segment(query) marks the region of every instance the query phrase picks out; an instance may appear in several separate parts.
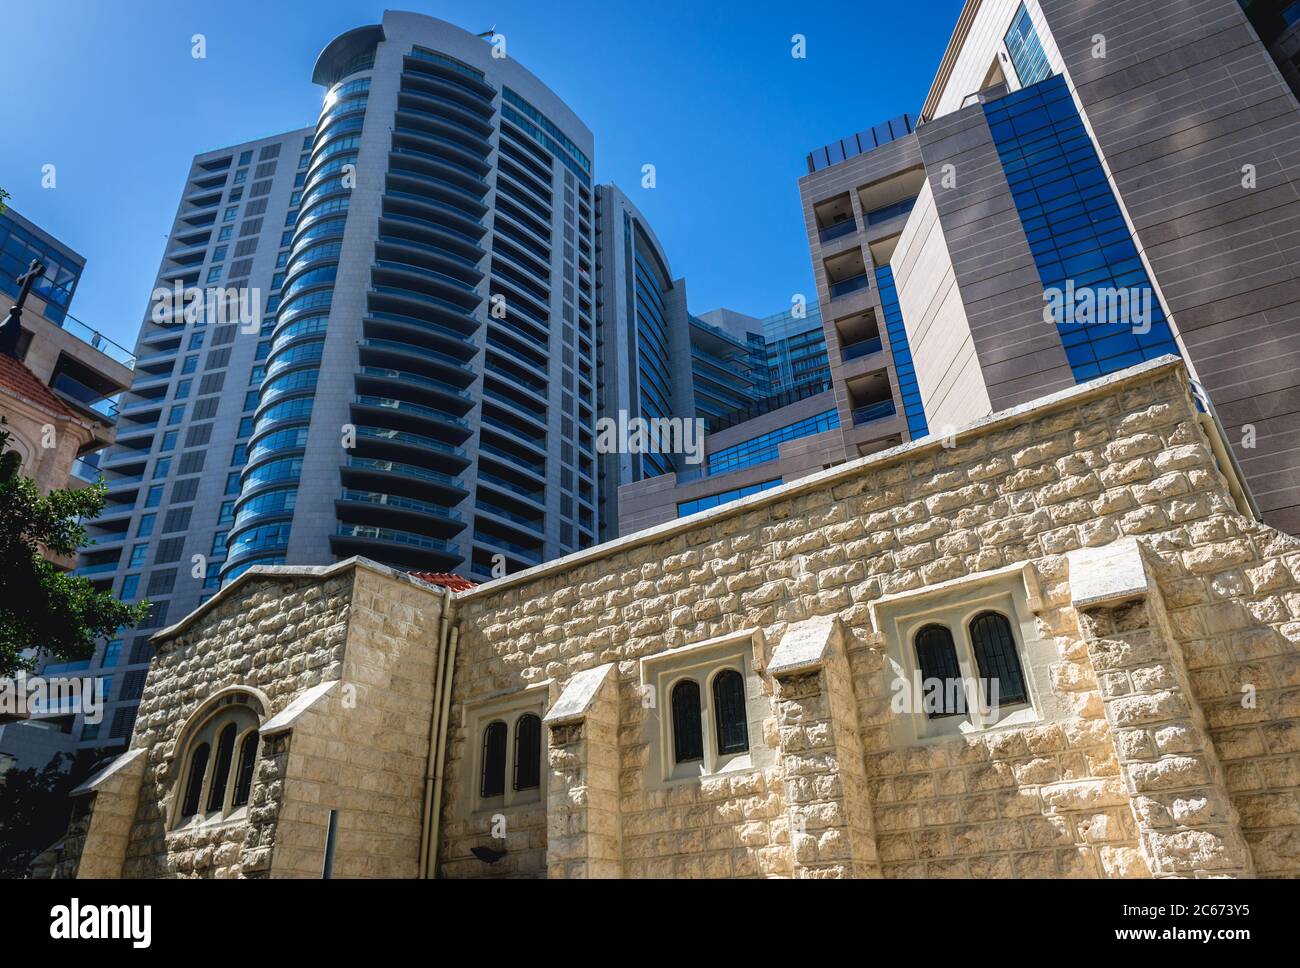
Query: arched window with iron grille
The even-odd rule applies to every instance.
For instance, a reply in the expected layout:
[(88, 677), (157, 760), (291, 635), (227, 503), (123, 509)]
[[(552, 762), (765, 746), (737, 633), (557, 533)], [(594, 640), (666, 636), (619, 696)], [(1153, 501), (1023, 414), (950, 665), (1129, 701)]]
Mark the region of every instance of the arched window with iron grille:
[(1028, 695), (1014, 635), (1009, 621), (1000, 613), (989, 611), (977, 615), (968, 625), (972, 648), (983, 684), (985, 703), (992, 707), (991, 687), (993, 680), (998, 683), (997, 702), (999, 706), (1027, 702)]
[(259, 734), (256, 729), (247, 734), (241, 744), (238, 764), (236, 772), (236, 785), (231, 807), (239, 807), (247, 805), (250, 799), (253, 776), (259, 739)]
[[(923, 694), (927, 701), (927, 714), (930, 719), (965, 714), (965, 696), (961, 679), (961, 672), (951, 631), (943, 625), (932, 624), (924, 627), (915, 634), (915, 648), (922, 679)], [(935, 688), (940, 689), (936, 703), (931, 700)]]
[(725, 669), (713, 679), (712, 686), (717, 749), (719, 756), (744, 752), (749, 749), (743, 677), (735, 669)]
[(484, 799), (504, 795), (507, 740), (507, 725), (501, 721), (495, 721), (488, 724), (484, 732), (482, 758), (482, 769), (480, 794)]
[(684, 679), (674, 686), (671, 695), (671, 706), (675, 762), (680, 763), (703, 759), (703, 745), (699, 686), (694, 680)]
[(195, 815), (199, 809), (203, 783), (210, 754), (210, 746), (205, 743), (196, 748), (191, 758), (188, 778), (185, 794), (182, 805), (181, 817), (189, 817)]
[(515, 792), (537, 789), (540, 783), (541, 749), (541, 720), (537, 715), (525, 714), (519, 718), (515, 725), (514, 773), (513, 788)]

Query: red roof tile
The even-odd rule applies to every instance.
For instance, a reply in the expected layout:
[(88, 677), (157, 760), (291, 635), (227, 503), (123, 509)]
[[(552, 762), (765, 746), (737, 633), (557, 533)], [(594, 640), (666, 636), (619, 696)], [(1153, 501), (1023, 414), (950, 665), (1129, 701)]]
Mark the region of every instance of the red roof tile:
[(449, 573), (429, 572), (413, 572), (408, 573), (413, 577), (428, 584), (447, 588), (454, 592), (465, 591), (477, 587), (477, 583), (458, 575)]
[(62, 416), (74, 417), (75, 413), (20, 361), (0, 351), (0, 385)]

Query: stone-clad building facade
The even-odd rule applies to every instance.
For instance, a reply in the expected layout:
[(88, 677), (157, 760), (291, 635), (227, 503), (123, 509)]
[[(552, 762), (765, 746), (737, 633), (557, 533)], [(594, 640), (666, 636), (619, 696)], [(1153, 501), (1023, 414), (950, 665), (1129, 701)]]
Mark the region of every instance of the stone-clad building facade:
[[(322, 569), (252, 570), (180, 624), (161, 632), (130, 750), (85, 786), (56, 871), (63, 876), (343, 876), (756, 877), (1102, 877), (1297, 876), (1300, 864), (1300, 542), (1249, 518), (1213, 424), (1197, 412), (1182, 363), (1167, 357), (985, 419), (948, 439), (928, 438), (457, 594), (357, 559)], [(909, 688), (946, 661), (961, 689), (935, 707)]]

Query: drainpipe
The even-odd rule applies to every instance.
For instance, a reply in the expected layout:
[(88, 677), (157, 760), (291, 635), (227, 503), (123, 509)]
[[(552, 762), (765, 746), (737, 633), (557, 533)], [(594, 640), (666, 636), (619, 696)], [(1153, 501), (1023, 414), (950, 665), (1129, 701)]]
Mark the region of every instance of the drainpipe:
[(446, 658), (450, 624), (451, 590), (444, 586), (441, 614), (436, 645), (436, 655), (427, 763), (423, 797), (422, 822), (418, 868), (418, 878), (426, 879), (432, 862), (428, 856), (428, 849), (431, 842), (430, 829), (433, 813), (434, 778), (436, 770), (435, 759), (437, 752), (438, 737), (444, 677), (448, 677)]
[(436, 754), (434, 760), (436, 770), (433, 797), (433, 810), (429, 833), (429, 841), (426, 850), (426, 863), (430, 869), (436, 868), (436, 860), (441, 814), (441, 800), (443, 785), (452, 681), (458, 641), (459, 629), (454, 626), (450, 632), (446, 672), (443, 684), (444, 693), (441, 704)]

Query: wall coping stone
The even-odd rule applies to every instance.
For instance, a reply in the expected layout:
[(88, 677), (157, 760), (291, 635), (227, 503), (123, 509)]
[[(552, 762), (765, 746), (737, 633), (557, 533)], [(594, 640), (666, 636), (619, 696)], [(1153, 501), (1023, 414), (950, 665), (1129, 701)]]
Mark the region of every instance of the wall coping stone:
[(106, 782), (148, 751), (142, 747), (130, 750), (120, 755), (73, 790), (69, 795), (74, 797), (96, 792)]
[(612, 673), (615, 667), (614, 663), (607, 663), (576, 673), (569, 681), (550, 710), (545, 713), (543, 720), (548, 726), (577, 721), (586, 717), (595, 701), (599, 689)]
[(1150, 581), (1140, 547), (1135, 537), (1129, 536), (1100, 547), (1078, 549), (1067, 553), (1072, 603), (1076, 609), (1099, 605), (1116, 604), (1146, 596), (1149, 591)]
[(325, 696), (340, 684), (341, 680), (330, 680), (315, 685), (299, 694), (282, 710), (265, 723), (261, 728), (261, 735), (264, 737), (292, 730), (300, 719), (315, 707), (318, 702), (322, 702)]

